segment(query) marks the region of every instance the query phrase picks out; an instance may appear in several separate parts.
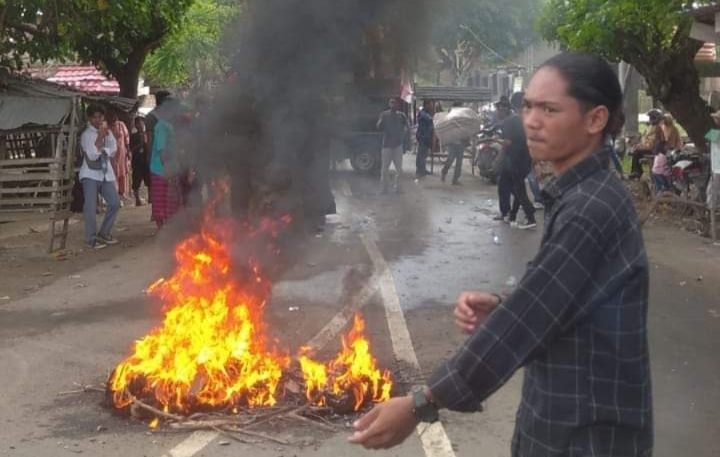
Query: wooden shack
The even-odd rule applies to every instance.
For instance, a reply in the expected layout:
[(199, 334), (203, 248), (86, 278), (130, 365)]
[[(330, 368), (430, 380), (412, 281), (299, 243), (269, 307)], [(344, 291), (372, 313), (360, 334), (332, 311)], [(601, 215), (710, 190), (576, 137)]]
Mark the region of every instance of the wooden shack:
[(21, 77), (9, 77), (0, 82), (0, 230), (2, 222), (44, 219), (50, 220), (49, 241), (49, 252), (65, 248), (68, 232), (74, 175), (73, 163), (77, 141), (82, 94), (47, 82)]

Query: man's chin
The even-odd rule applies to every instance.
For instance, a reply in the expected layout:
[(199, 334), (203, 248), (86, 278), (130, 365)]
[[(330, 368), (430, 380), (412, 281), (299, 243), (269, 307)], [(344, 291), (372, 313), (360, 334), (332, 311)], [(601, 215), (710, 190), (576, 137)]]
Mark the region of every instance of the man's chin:
[(551, 160), (552, 156), (550, 152), (546, 147), (539, 145), (535, 145), (533, 146), (529, 146), (528, 150), (533, 160), (538, 161), (546, 161)]

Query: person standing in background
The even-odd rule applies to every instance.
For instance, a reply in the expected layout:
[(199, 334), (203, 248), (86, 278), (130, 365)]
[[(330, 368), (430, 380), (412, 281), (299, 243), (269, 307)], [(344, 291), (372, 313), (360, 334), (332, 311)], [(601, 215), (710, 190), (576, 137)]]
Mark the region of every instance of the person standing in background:
[[(493, 219), (495, 220), (510, 223), (509, 216), (511, 210), (512, 200), (512, 179), (510, 172), (509, 158), (507, 156), (507, 143), (503, 140), (502, 142), (504, 150), (502, 154), (502, 161), (499, 168), (498, 175), (498, 198), (500, 214)], [(492, 129), (498, 129), (502, 132), (504, 122), (512, 114), (510, 102), (502, 98), (495, 104), (495, 112), (492, 121)]]
[(157, 114), (159, 108), (163, 105), (166, 100), (171, 99), (172, 96), (170, 92), (165, 90), (159, 90), (155, 95), (156, 106), (153, 110), (149, 112), (145, 118), (146, 136), (147, 141), (146, 144), (146, 151), (152, 151), (154, 135), (154, 130), (158, 119)]
[(106, 115), (109, 128), (115, 138), (117, 145), (117, 152), (111, 159), (112, 168), (115, 174), (121, 205), (122, 206), (125, 198), (129, 198), (130, 190), (129, 182), (130, 180), (130, 165), (131, 159), (130, 155), (129, 132), (124, 122), (119, 119), (117, 113), (113, 110), (109, 110)]
[(377, 129), (383, 133), (381, 177), (382, 193), (385, 194), (388, 192), (390, 179), (389, 170), (391, 163), (394, 164), (396, 175), (395, 177), (394, 188), (397, 193), (401, 193), (401, 182), (402, 166), (404, 150), (404, 144), (408, 131), (408, 124), (407, 117), (400, 110), (400, 101), (396, 98), (391, 98), (388, 103), (389, 109), (381, 113), (380, 117), (377, 123)]
[(434, 134), (433, 103), (429, 100), (424, 100), (423, 106), (418, 115), (418, 123), (416, 137), (418, 145), (416, 160), (416, 177), (421, 178), (430, 174), (426, 167), (427, 163), (427, 158), (432, 146)]
[(130, 137), (131, 164), (132, 172), (132, 189), (136, 207), (144, 204), (139, 194), (140, 185), (144, 182), (148, 191), (148, 197), (150, 194), (150, 179), (149, 162), (147, 144), (147, 137), (145, 128), (145, 124), (142, 118), (138, 116), (134, 120), (134, 127)]
[[(105, 111), (102, 106), (91, 104), (86, 111), (88, 125), (81, 135), (80, 144), (83, 156), (83, 160), (79, 173), (79, 178), (82, 184), (84, 199), (83, 209), (85, 232), (85, 240), (88, 247), (94, 249), (103, 249), (109, 244), (116, 244), (117, 240), (112, 237), (111, 232), (120, 207), (120, 202), (115, 181), (115, 177), (113, 169), (109, 162), (116, 153), (117, 149), (116, 141), (105, 120)], [(99, 193), (107, 204), (106, 212), (99, 233), (97, 229), (96, 213)]]
[[(513, 202), (508, 217), (511, 225), (521, 229), (530, 229), (536, 226), (534, 205), (529, 200), (525, 184), (525, 180), (532, 170), (532, 160), (529, 152), (522, 118), (517, 114), (513, 114), (503, 122), (502, 133), (502, 138), (506, 148), (503, 167), (504, 167), (502, 179), (508, 179), (513, 198)], [(521, 206), (526, 216), (526, 221), (521, 224), (517, 222), (517, 214)], [(521, 109), (521, 105), (515, 106), (516, 112)], [(517, 102), (522, 104), (522, 97), (520, 97)]]
[(175, 148), (175, 130), (173, 124), (180, 111), (180, 104), (176, 99), (167, 100), (155, 113), (157, 119), (153, 135), (153, 146), (150, 158), (151, 186), (150, 186), (152, 205), (151, 219), (155, 221), (158, 228), (162, 228), (167, 222), (178, 210), (181, 203), (181, 194), (178, 180), (179, 178), (180, 168)]

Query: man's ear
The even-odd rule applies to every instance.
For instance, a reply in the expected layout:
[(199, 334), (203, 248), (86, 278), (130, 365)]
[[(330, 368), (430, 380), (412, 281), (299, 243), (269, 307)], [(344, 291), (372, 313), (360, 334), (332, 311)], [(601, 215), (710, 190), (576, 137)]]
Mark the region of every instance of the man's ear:
[(602, 106), (597, 106), (588, 111), (585, 116), (586, 122), (586, 126), (588, 133), (593, 135), (603, 132), (607, 126), (610, 116), (608, 107), (600, 105)]

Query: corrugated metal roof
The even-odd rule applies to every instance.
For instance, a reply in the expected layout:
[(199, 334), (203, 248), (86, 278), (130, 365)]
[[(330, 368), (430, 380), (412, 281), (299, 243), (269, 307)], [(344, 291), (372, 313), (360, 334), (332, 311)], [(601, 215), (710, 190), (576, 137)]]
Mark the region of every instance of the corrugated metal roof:
[(425, 100), (448, 101), (479, 102), (489, 102), (493, 101), (492, 91), (488, 88), (474, 87), (435, 86), (416, 86), (414, 89), (414, 94), (417, 99)]

